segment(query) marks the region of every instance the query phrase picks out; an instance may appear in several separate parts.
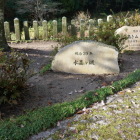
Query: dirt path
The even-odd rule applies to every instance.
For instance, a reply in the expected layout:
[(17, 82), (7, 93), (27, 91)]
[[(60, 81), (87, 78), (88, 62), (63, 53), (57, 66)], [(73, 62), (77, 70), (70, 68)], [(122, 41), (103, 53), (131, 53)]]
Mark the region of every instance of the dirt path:
[[(28, 80), (29, 88), (26, 92), (24, 97), (22, 101), (17, 105), (13, 107), (13, 106), (4, 107), (2, 108), (3, 116), (4, 117), (21, 114), (30, 109), (34, 109), (42, 106), (51, 105), (55, 103), (67, 101), (70, 101), (81, 96), (81, 95), (85, 94), (86, 91), (93, 90), (111, 83), (113, 81), (115, 81), (121, 79), (129, 73), (140, 67), (140, 62), (139, 64), (140, 57), (140, 53), (138, 52), (134, 52), (136, 53), (128, 54), (123, 54), (121, 58), (122, 60), (121, 72), (117, 75), (95, 75), (75, 75), (63, 73), (58, 73), (51, 71), (41, 76), (41, 75), (37, 74), (32, 77)], [(41, 68), (47, 64), (50, 63), (51, 56), (50, 55), (54, 48), (59, 43), (55, 42), (44, 42), (39, 42), (26, 43), (18, 44), (11, 44), (10, 47), (15, 48), (21, 52), (26, 53), (27, 53), (32, 62), (30, 67), (35, 73), (40, 71)], [(5, 109), (9, 111), (5, 112)]]

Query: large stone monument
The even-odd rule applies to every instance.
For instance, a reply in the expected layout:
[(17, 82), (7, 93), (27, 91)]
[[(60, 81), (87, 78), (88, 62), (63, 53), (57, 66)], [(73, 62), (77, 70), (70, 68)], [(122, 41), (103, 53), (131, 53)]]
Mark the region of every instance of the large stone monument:
[(124, 26), (116, 30), (116, 34), (122, 35), (128, 37), (128, 40), (127, 38), (122, 46), (119, 46), (125, 49), (123, 50), (135, 50), (133, 51), (138, 50), (140, 50), (140, 26), (133, 26), (135, 27), (129, 26)]
[(118, 58), (118, 52), (116, 48), (112, 46), (104, 44), (99, 42), (91, 41), (77, 41), (73, 43), (69, 45), (68, 45), (61, 49), (60, 50), (56, 55), (53, 61), (52, 62), (52, 70), (54, 71), (70, 73), (75, 74), (110, 74), (119, 73)]

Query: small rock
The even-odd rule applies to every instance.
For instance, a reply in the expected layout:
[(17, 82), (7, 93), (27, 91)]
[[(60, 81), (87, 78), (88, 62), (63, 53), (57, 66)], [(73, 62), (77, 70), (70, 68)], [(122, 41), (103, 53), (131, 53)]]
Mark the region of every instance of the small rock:
[(117, 102), (122, 103), (123, 103), (123, 99), (119, 99), (118, 97)]
[(137, 104), (133, 101), (131, 101), (132, 105), (136, 108), (139, 108), (139, 104)]
[(97, 135), (93, 133), (90, 137), (94, 140), (98, 140), (99, 139), (99, 135), (98, 137)]
[(132, 90), (132, 92), (135, 92), (135, 90)]
[(105, 106), (101, 108), (103, 109), (102, 110), (106, 111), (107, 109), (107, 107)]
[(129, 89), (124, 90), (129, 93), (133, 92)]
[(107, 97), (106, 104), (108, 104), (115, 100), (116, 97), (110, 96), (112, 97)]
[(57, 122), (57, 126), (59, 127), (60, 126), (60, 122)]
[(93, 104), (93, 107), (91, 108), (95, 109), (99, 109), (97, 108), (101, 107), (105, 105), (105, 102), (103, 100), (99, 103), (97, 103)]
[(140, 123), (135, 125), (137, 126), (136, 127), (140, 128)]
[(92, 117), (91, 116), (90, 120), (95, 121), (101, 120), (101, 119), (105, 117), (100, 115), (96, 115)]
[(48, 58), (50, 56), (45, 56), (43, 57)]
[(89, 128), (93, 129), (98, 128), (95, 123), (92, 124), (91, 125), (90, 123)]
[(76, 93), (79, 91), (75, 90), (75, 94)]
[(85, 106), (82, 110), (85, 111), (87, 110)]
[(82, 120), (79, 122), (83, 123), (87, 123), (87, 120)]
[(126, 112), (130, 112), (133, 113), (133, 111), (132, 110), (128, 108), (127, 110), (126, 108)]
[(124, 113), (122, 111), (118, 110), (114, 110), (113, 112), (117, 114), (119, 114)]
[(114, 105), (108, 105), (108, 107), (113, 108), (117, 108), (117, 105), (113, 104)]
[(77, 129), (74, 127), (69, 127), (70, 132), (71, 131), (75, 131)]
[(103, 99), (100, 104), (103, 106), (105, 105), (105, 103)]
[(96, 123), (102, 125), (108, 125), (108, 123), (104, 120), (99, 120), (101, 121), (97, 121)]
[(71, 95), (73, 94), (73, 91), (72, 90), (71, 92), (67, 94)]
[(51, 137), (46, 140), (53, 140)]
[(84, 90), (78, 90), (78, 93), (80, 93), (84, 92)]
[(80, 117), (80, 115), (76, 115), (74, 118), (74, 121), (78, 121)]
[(84, 131), (80, 131), (80, 135), (84, 135)]

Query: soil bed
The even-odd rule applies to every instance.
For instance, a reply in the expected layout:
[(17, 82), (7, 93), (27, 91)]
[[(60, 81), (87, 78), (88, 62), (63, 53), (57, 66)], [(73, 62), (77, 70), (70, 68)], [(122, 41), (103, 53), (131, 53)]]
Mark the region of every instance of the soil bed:
[[(58, 103), (66, 101), (70, 101), (81, 96), (81, 95), (85, 94), (85, 92), (90, 90), (94, 90), (103, 86), (110, 84), (114, 81), (119, 80), (126, 76), (129, 73), (139, 68), (140, 68), (140, 62), (139, 64), (140, 56), (140, 52), (131, 52), (131, 54), (125, 53), (118, 57), (121, 61), (121, 71), (119, 74), (109, 75), (75, 75), (71, 74), (61, 73), (50, 71), (46, 72), (44, 75), (36, 74), (28, 80), (27, 85), (28, 83), (28, 87), (23, 96), (21, 101), (19, 101), (17, 105), (11, 106), (4, 105), (0, 107), (1, 112), (1, 116), (2, 118), (6, 118), (12, 116), (16, 116), (25, 113), (26, 111), (35, 109), (39, 107), (51, 105), (55, 103)], [(52, 58), (50, 55), (54, 49), (54, 47), (58, 46), (58, 42), (50, 42), (40, 41), (38, 42), (27, 43), (15, 44), (10, 44), (11, 47), (16, 49), (21, 52), (28, 54), (29, 57), (31, 61), (30, 69), (34, 71), (34, 73), (38, 73), (41, 69), (41, 68), (47, 64), (49, 64)]]

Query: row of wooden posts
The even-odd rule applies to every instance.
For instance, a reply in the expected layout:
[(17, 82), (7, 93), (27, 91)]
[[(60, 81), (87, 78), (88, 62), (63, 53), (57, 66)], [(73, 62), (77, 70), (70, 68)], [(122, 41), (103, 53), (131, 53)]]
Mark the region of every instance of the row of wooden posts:
[[(77, 33), (76, 34), (75, 20), (71, 20), (71, 25), (68, 27), (70, 27), (69, 29), (71, 30), (68, 30), (67, 18), (66, 17), (62, 17), (62, 34), (65, 36), (68, 32), (72, 35), (76, 35)], [(17, 39), (14, 39), (18, 41), (21, 40), (21, 34), (20, 27), (20, 23), (18, 18), (15, 18), (14, 21), (15, 38)], [(7, 41), (11, 41), (10, 25), (8, 21), (4, 22), (4, 23), (5, 34)], [(24, 21), (23, 24), (23, 28), (25, 39), (26, 40), (30, 40), (29, 28), (28, 21)], [(45, 19), (42, 23), (43, 33), (43, 38), (44, 40), (48, 38), (48, 29), (47, 22)], [(34, 39), (38, 40), (39, 38), (39, 34), (38, 23), (37, 21), (33, 21), (34, 37)], [(52, 33), (52, 37), (55, 38), (57, 37), (58, 33), (57, 20), (53, 20), (52, 25), (53, 23)], [(81, 20), (80, 23), (80, 36), (83, 37), (84, 37), (85, 33), (85, 22), (82, 18)], [(89, 20), (89, 24), (88, 31), (89, 29), (89, 34), (90, 36), (90, 32), (94, 31), (93, 30), (94, 25), (95, 27), (95, 21), (92, 19)], [(107, 17), (107, 22), (111, 21), (114, 18), (110, 15), (108, 16)], [(99, 26), (103, 21), (103, 19), (98, 19), (97, 22)]]

